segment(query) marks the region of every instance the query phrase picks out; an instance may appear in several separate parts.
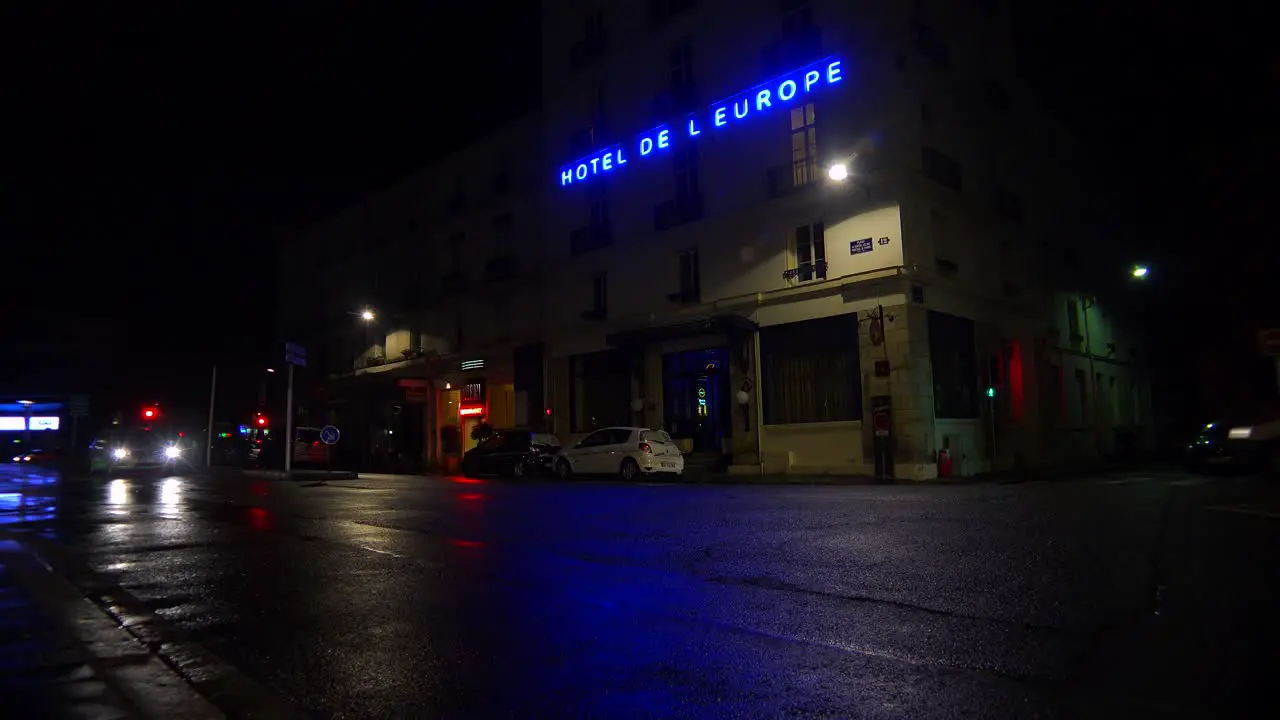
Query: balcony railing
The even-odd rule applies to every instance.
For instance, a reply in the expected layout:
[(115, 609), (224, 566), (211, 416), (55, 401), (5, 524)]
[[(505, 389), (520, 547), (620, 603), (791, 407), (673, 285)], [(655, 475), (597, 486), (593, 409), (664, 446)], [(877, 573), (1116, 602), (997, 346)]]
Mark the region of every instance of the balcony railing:
[(510, 256), (498, 256), (489, 259), (486, 263), (484, 272), (485, 282), (494, 282), (508, 280), (514, 278), (515, 274), (516, 266), (514, 258)]
[(810, 262), (801, 263), (795, 268), (784, 271), (782, 276), (786, 280), (792, 280), (798, 282), (805, 282), (815, 280), (825, 279), (827, 272), (827, 262), (824, 260), (818, 260)]
[(654, 208), (654, 230), (660, 232), (675, 227), (702, 219), (704, 215), (704, 207), (703, 198), (700, 192), (691, 192), (678, 195), (677, 198), (657, 204)]
[(612, 241), (611, 232), (611, 225), (607, 222), (589, 224), (570, 232), (570, 254), (575, 257), (610, 245)]
[(466, 291), (467, 287), (467, 277), (465, 273), (461, 271), (451, 271), (441, 276), (440, 283), (441, 297), (447, 297), (460, 294)]
[(779, 198), (801, 190), (810, 190), (818, 186), (819, 178), (819, 170), (816, 158), (808, 158), (793, 162), (768, 168), (767, 173), (767, 190), (769, 198)]
[(761, 67), (764, 77), (770, 77), (821, 58), (823, 53), (821, 32), (818, 28), (810, 26), (789, 32), (779, 40), (765, 47), (761, 54)]

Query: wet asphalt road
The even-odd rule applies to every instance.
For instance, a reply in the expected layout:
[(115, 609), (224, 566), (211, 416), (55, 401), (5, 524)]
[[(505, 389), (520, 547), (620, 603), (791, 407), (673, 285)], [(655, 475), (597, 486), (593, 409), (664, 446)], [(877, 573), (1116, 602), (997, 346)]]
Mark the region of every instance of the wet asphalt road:
[(35, 523), (213, 650), (317, 717), (598, 717), (883, 717), (1115, 717), (1215, 715), (1246, 707), (1272, 683), (1278, 629), (1272, 596), (1280, 547), (1280, 492), (1261, 481), (1154, 472), (1049, 484), (934, 486), (731, 486), (481, 481), (377, 475), (323, 484), (229, 477), (53, 479), (18, 490), (49, 501), (0, 509), (0, 522)]

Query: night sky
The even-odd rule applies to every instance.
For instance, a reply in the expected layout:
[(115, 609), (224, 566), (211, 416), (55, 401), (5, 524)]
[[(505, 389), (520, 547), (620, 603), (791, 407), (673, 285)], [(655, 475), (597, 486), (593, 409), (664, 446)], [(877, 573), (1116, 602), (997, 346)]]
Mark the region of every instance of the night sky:
[[(537, 3), (498, 23), (490, 7), (442, 11), (422, 2), (346, 3), (310, 1), (208, 6), (184, 3), (44, 4), (7, 23), (18, 39), (9, 66), (19, 85), (7, 104), (22, 130), (7, 137), (17, 161), (4, 172), (5, 373), (0, 392), (103, 390), (179, 403), (200, 403), (212, 362), (246, 366), (274, 359), (275, 243), (500, 122), (503, 107), (528, 108), (537, 98)], [(1113, 200), (1112, 234), (1154, 265), (1151, 294), (1183, 323), (1199, 323), (1237, 344), (1263, 319), (1215, 318), (1227, 295), (1265, 292), (1276, 252), (1261, 240), (1275, 236), (1267, 197), (1275, 197), (1275, 109), (1280, 67), (1251, 41), (1264, 19), (1219, 12), (1192, 17), (1165, 3), (1076, 3), (1059, 12), (1044, 2), (1020, 18), (1028, 78), (1045, 98), (1075, 118), (1098, 152), (1096, 187)]]

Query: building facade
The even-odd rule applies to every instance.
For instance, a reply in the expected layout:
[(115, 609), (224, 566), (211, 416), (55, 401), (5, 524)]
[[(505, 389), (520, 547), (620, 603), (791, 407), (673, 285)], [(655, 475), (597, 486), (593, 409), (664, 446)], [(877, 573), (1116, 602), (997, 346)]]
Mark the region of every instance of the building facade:
[[(431, 395), (424, 407), (425, 457), (437, 464), (465, 449), (468, 417), (504, 424), (547, 425), (565, 442), (606, 424), (664, 427), (700, 463), (742, 473), (876, 473), (923, 479), (937, 475), (943, 450), (956, 474), (1094, 458), (1150, 444), (1150, 398), (1142, 348), (1124, 314), (1123, 293), (1100, 291), (1128, 268), (1089, 244), (1088, 190), (1073, 137), (1020, 95), (1009, 18), (999, 3), (849, 3), (832, 0), (657, 0), (651, 3), (561, 1), (544, 4), (541, 113), (507, 132), (532, 134), (543, 155), (523, 158), (518, 249), (500, 252), (491, 209), (444, 218), (403, 249), (448, 272), (399, 282), (423, 298), (403, 322), (360, 350), (388, 364), (355, 369), (355, 375), (416, 373)], [(425, 172), (447, 208), (463, 168), (490, 168), (493, 149), (514, 137), (500, 134)], [(509, 255), (519, 271), (507, 285), (478, 286), (480, 263)], [(370, 200), (369, 207), (428, 201), (421, 184)], [(421, 338), (424, 358), (409, 357), (388, 371), (391, 351)], [(370, 267), (418, 267), (364, 253)]]

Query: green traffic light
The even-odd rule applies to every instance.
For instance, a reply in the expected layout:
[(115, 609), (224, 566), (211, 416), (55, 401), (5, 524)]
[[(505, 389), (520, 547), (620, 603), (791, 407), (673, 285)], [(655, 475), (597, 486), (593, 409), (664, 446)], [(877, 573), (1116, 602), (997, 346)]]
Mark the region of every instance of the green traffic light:
[(986, 390), (986, 396), (989, 398), (994, 398), (996, 394), (996, 391), (994, 387), (988, 387)]

